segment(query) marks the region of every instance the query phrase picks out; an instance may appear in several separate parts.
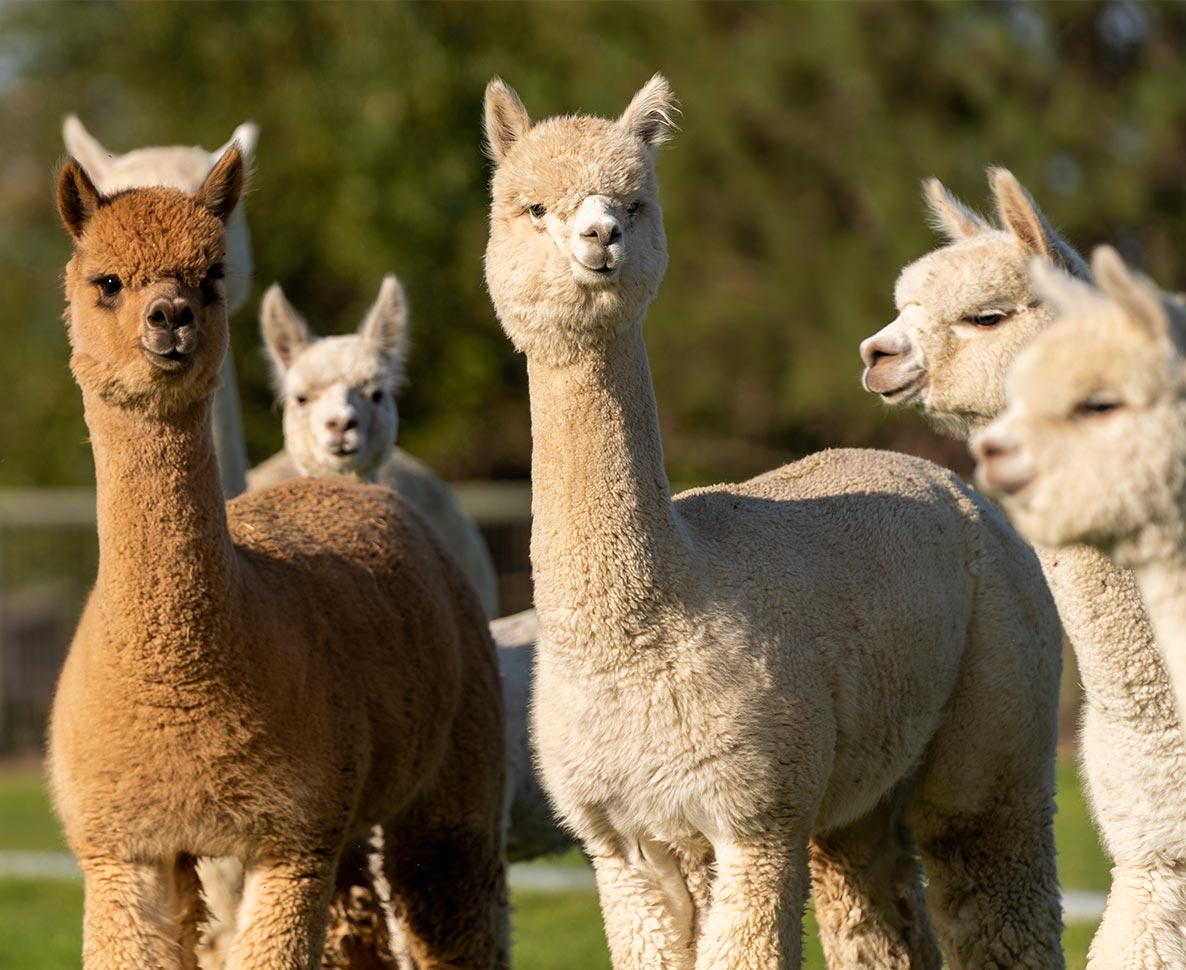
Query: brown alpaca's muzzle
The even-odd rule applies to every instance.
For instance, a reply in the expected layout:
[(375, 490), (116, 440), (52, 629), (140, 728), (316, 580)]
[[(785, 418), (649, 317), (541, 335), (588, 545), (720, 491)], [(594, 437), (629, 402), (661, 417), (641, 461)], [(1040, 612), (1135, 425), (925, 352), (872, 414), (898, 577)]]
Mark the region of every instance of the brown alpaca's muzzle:
[(152, 365), (166, 371), (178, 371), (187, 369), (191, 364), (199, 342), (199, 336), (193, 304), (187, 297), (177, 294), (156, 297), (148, 306), (141, 327), (141, 347), (145, 357)]

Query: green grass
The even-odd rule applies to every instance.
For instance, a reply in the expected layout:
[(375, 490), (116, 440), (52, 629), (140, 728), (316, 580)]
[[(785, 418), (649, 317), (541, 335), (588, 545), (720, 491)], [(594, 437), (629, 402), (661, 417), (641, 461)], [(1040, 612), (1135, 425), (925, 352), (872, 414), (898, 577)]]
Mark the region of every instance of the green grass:
[[(4, 970), (78, 970), (81, 941), (82, 886), (80, 882), (0, 878), (0, 953)], [(513, 893), (513, 957), (516, 970), (610, 970), (595, 892), (547, 893), (519, 892)], [(1098, 843), (1080, 788), (1075, 763), (1063, 758), (1058, 767), (1058, 814), (1055, 821), (1061, 883), (1072, 888), (1107, 890), (1110, 864)], [(49, 809), (49, 800), (41, 776), (33, 769), (0, 772), (0, 849), (61, 851), (63, 847), (59, 829)], [(1070, 926), (1064, 937), (1068, 970), (1081, 970), (1095, 925)], [(805, 970), (825, 970), (814, 923), (809, 912), (805, 926), (806, 954)], [(575, 851), (559, 860), (566, 865), (585, 865), (584, 860)]]

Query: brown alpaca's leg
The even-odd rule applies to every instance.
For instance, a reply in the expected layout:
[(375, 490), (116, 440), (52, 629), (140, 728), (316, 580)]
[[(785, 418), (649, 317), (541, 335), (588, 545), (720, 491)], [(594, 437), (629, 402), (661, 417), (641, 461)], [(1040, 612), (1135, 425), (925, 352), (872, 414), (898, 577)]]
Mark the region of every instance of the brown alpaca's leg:
[(909, 829), (902, 820), (900, 798), (878, 807), (863, 819), (843, 829), (815, 837), (810, 845), (814, 904), (823, 948), (829, 967), (861, 967), (873, 970), (939, 970), (943, 960), (925, 908), (921, 868)]
[(182, 963), (179, 957), (179, 931), (175, 901), (174, 867), (171, 863), (132, 863), (105, 858), (79, 858), (85, 879), (85, 902), (83, 936), (83, 967), (87, 970), (123, 970), (146, 967), (164, 970), (182, 970), (193, 965)]
[(207, 917), (207, 912), (202, 895), (195, 857), (183, 854), (177, 859), (172, 880), (174, 898), (172, 905), (176, 913), (180, 954), (180, 963), (182, 970), (198, 970), (197, 951), (202, 929)]
[(309, 856), (304, 858), (257, 864), (247, 868), (240, 914), (240, 930), (231, 945), (225, 966), (226, 970), (315, 970), (319, 967), (324, 943), (329, 900), (333, 889), (337, 861), (335, 857)]
[(368, 840), (359, 840), (348, 844), (339, 863), (335, 888), (330, 902), (328, 927), (322, 961), (322, 970), (395, 970), (397, 964), (392, 952), (387, 917), (381, 896), (372, 876), (372, 846)]

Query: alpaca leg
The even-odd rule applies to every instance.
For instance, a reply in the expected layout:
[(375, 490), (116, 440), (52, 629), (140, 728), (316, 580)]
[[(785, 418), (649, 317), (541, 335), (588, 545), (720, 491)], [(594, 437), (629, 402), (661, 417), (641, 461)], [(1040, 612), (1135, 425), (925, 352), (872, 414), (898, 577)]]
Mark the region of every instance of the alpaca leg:
[(1133, 867), (1116, 866), (1112, 871), (1112, 883), (1103, 919), (1092, 942), (1087, 959), (1088, 970), (1170, 970), (1186, 966), (1186, 864), (1165, 862)]
[(467, 970), (505, 970), (509, 965), (509, 940), (505, 865), (499, 832), (445, 832), (407, 823), (398, 828), (384, 825), (383, 867), (391, 889), (391, 902), (417, 970), (450, 970), (461, 967)]
[(815, 910), (823, 948), (829, 967), (865, 967), (880, 970), (939, 970), (942, 959), (925, 907), (921, 868), (909, 828), (902, 819), (900, 798), (879, 807), (863, 819), (843, 829), (817, 836), (811, 843), (811, 867)]
[(237, 912), (242, 895), (244, 874), (242, 864), (234, 857), (199, 858), (197, 869), (207, 910), (207, 920), (197, 948), (198, 964), (203, 970), (221, 970), (237, 929)]
[(246, 871), (243, 898), (240, 909), (240, 930), (232, 943), (225, 965), (227, 970), (313, 970), (319, 967), (324, 942), (329, 899), (334, 885), (335, 857), (310, 856), (304, 858), (251, 866)]
[(799, 836), (772, 836), (763, 839), (718, 846), (712, 906), (699, 941), (695, 970), (799, 970), (802, 963), (802, 918), (810, 880), (806, 833)]
[(328, 925), (321, 967), (325, 970), (396, 970), (397, 966), (392, 951), (384, 902), (372, 876), (371, 855), (373, 849), (368, 840), (358, 840), (347, 845), (339, 862), (336, 884), (330, 904)]
[(927, 898), (951, 970), (1062, 970), (1064, 964), (1061, 946), (1061, 905), (1054, 860), (1051, 798), (1044, 792), (1031, 792), (1029, 797), (1013, 797), (1008, 779), (998, 781), (1003, 793), (994, 804), (975, 812), (945, 813), (930, 805), (919, 811), (915, 825), (928, 877)]

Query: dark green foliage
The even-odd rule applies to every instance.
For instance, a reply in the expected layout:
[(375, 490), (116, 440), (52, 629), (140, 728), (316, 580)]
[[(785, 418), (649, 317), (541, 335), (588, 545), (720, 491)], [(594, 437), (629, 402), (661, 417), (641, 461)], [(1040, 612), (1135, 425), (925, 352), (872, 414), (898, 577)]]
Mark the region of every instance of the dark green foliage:
[(67, 374), (59, 276), (69, 248), (49, 203), (61, 116), (72, 110), (112, 150), (174, 142), (219, 145), (248, 117), (262, 128), (248, 206), (258, 265), (252, 303), (232, 324), (251, 456), (260, 460), (281, 443), (254, 317), (260, 293), (277, 279), (318, 330), (355, 328), (385, 272), (399, 272), (411, 299), (413, 347), (402, 407), (401, 441), (451, 477), (518, 476), (527, 472), (529, 435), (523, 367), (499, 331), (482, 284), (488, 166), (479, 143), (482, 87), (496, 71), (517, 89), (534, 117), (577, 110), (616, 115), (653, 71), (666, 72), (683, 104), (682, 131), (660, 164), (672, 264), (647, 328), (671, 474), (678, 479), (741, 477), (827, 444), (881, 444), (959, 458), (959, 446), (937, 449), (913, 416), (888, 415), (859, 388), (856, 343), (893, 317), (892, 286), (900, 267), (936, 244), (921, 215), (919, 180), (933, 173), (976, 206), (985, 198), (984, 165), (1009, 165), (1080, 248), (1109, 238), (1167, 287), (1180, 286), (1186, 163), (1186, 6), (1131, 3), (954, 3), (374, 4), (365, 3), (9, 4), (0, 8), (0, 260), (11, 283), (0, 306), (0, 375), (11, 405), (0, 410), (0, 484), (83, 484), (91, 477), (78, 396)]

